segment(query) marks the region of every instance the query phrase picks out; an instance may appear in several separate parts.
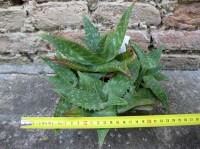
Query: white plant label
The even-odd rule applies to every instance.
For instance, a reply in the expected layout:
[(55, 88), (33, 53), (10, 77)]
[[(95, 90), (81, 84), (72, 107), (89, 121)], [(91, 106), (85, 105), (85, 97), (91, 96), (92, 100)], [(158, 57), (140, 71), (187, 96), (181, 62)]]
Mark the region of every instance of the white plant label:
[(126, 52), (126, 44), (128, 44), (130, 39), (130, 36), (125, 35), (121, 48), (119, 52), (119, 54), (125, 52)]

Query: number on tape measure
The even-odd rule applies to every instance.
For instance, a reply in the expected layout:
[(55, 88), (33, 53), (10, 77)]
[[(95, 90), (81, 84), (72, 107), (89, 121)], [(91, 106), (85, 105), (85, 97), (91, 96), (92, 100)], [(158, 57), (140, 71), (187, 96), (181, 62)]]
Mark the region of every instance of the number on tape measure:
[(21, 128), (28, 129), (81, 129), (102, 128), (126, 128), (147, 127), (152, 127), (173, 126), (177, 126), (196, 125), (200, 125), (200, 114), (175, 114), (173, 115), (156, 115), (150, 116), (152, 115), (146, 116), (129, 116), (107, 117), (22, 117), (21, 124)]

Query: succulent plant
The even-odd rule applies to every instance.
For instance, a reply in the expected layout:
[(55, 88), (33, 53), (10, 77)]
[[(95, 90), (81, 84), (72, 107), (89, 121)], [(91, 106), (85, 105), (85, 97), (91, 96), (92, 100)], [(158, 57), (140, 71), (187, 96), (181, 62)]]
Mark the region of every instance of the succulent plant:
[[(68, 117), (69, 116), (116, 116), (125, 112), (133, 110), (151, 110), (152, 106), (160, 102), (167, 108), (168, 106), (168, 100), (164, 88), (158, 83), (160, 81), (169, 79), (159, 71), (163, 68), (160, 64), (160, 58), (163, 48), (162, 46), (148, 53), (144, 53), (133, 41), (130, 41), (126, 52), (119, 54), (119, 51), (123, 42), (128, 25), (128, 21), (132, 11), (134, 3), (125, 12), (121, 18), (119, 23), (114, 31), (111, 31), (101, 36), (98, 31), (85, 15), (83, 18), (83, 22), (86, 37), (79, 37), (84, 42), (85, 46), (56, 35), (42, 34), (38, 36), (50, 42), (55, 48), (57, 52), (54, 58), (42, 57), (43, 61), (55, 71), (55, 76), (48, 76), (46, 79), (54, 85), (54, 91), (60, 95), (60, 99), (56, 107), (54, 116), (57, 117), (64, 116)], [(99, 145), (102, 146), (106, 135), (110, 129), (97, 129), (99, 140)]]

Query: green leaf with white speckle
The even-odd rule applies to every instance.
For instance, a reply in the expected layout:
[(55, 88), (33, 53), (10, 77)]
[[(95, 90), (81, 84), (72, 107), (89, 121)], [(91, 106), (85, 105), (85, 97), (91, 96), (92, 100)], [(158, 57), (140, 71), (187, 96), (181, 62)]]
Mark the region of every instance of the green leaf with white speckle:
[(151, 66), (150, 65), (151, 68), (156, 67), (157, 67), (157, 66), (160, 62), (161, 54), (164, 48), (164, 46), (160, 46), (160, 47), (154, 50), (153, 50), (147, 54), (148, 59), (149, 57), (149, 62)]
[(160, 72), (156, 72), (158, 73), (155, 73), (152, 75), (156, 80), (161, 81), (170, 81), (170, 78), (169, 77), (165, 75)]
[(139, 73), (141, 64), (140, 65), (140, 61), (136, 58), (135, 57), (134, 61), (131, 62), (128, 66), (129, 71), (131, 72), (131, 76), (132, 76), (134, 82), (138, 77)]
[(147, 87), (150, 88), (155, 95), (167, 109), (169, 106), (168, 100), (165, 90), (163, 88), (156, 79), (152, 76), (145, 76), (143, 79), (146, 84)]
[(103, 89), (103, 91), (106, 95), (110, 95), (108, 94), (114, 95), (118, 97), (123, 97), (123, 96), (128, 89), (129, 89), (132, 84), (133, 86), (133, 81), (127, 76), (123, 74), (119, 73), (117, 73), (113, 78), (106, 83)]
[(115, 58), (119, 51), (123, 42), (128, 25), (129, 18), (131, 14), (133, 7), (133, 3), (125, 12), (121, 18), (119, 22), (115, 31), (115, 32), (112, 33), (108, 35), (108, 37), (106, 39), (105, 45), (103, 50), (101, 51), (100, 56), (100, 57), (104, 57), (106, 58), (106, 62), (113, 60)]
[(98, 31), (86, 16), (83, 16), (83, 23), (86, 36), (85, 40), (81, 40), (84, 41), (85, 41), (85, 43), (91, 51), (92, 52), (95, 54), (98, 54), (98, 46), (100, 39), (100, 35)]
[(107, 72), (111, 72), (118, 71), (126, 74), (128, 70), (127, 64), (126, 61), (120, 62), (116, 60), (112, 60), (114, 61), (111, 61), (105, 64), (103, 64), (96, 66), (88, 67), (90, 68), (95, 72), (100, 72), (104, 73)]
[(139, 95), (135, 92), (128, 92), (124, 97), (124, 98), (127, 102), (128, 103), (127, 106), (123, 106), (123, 105), (117, 107), (117, 112), (119, 113), (123, 113), (129, 110), (134, 108), (134, 107), (146, 105), (151, 105), (155, 103), (155, 101), (147, 98), (143, 98), (139, 97)]
[[(70, 70), (65, 67), (64, 67), (61, 65), (54, 62), (53, 62), (47, 58), (42, 58), (43, 61), (56, 72), (63, 81), (63, 83), (73, 84), (71, 85), (76, 86), (77, 82), (77, 79), (74, 73)], [(58, 81), (58, 78), (55, 78), (54, 79), (52, 78), (48, 78), (52, 80), (49, 81), (56, 81), (54, 80), (57, 79)]]
[(103, 128), (105, 129), (97, 129), (98, 139), (99, 139), (98, 142), (100, 148), (101, 148), (104, 142), (106, 136), (109, 131), (109, 129), (107, 128)]
[[(93, 115), (96, 116), (116, 116), (116, 108), (115, 106), (112, 106), (108, 107), (104, 109), (99, 111), (95, 111)], [(98, 140), (99, 138), (98, 143), (100, 147), (101, 148), (105, 139), (106, 136), (109, 130), (110, 129), (105, 128), (107, 129), (97, 129), (98, 138)]]
[(49, 61), (51, 61), (55, 63), (59, 64), (63, 66), (67, 69), (67, 68), (79, 71), (92, 72), (94, 71), (88, 66), (86, 66), (84, 65), (79, 63), (73, 62), (67, 59), (49, 59)]
[(74, 107), (62, 114), (62, 116), (72, 117), (76, 117), (85, 116), (83, 117), (93, 116), (93, 112), (83, 109), (79, 107), (76, 106)]
[(38, 36), (46, 40), (53, 44), (56, 49), (57, 50), (71, 60), (79, 63), (87, 65), (100, 64), (105, 63), (105, 60), (97, 56), (89, 50), (84, 47), (81, 45), (77, 43), (66, 39), (66, 38), (58, 36), (45, 34), (42, 34)]
[(102, 91), (103, 87), (105, 83), (102, 81), (96, 78), (90, 76), (84, 73), (78, 72), (79, 78), (80, 78), (79, 81), (79, 87), (84, 89), (85, 90), (95, 92), (96, 94), (99, 98), (100, 99), (104, 100), (104, 102), (106, 98)]
[(55, 117), (58, 117), (63, 116), (61, 115), (72, 108), (72, 103), (69, 102), (69, 99), (61, 97), (56, 107), (54, 114)]
[(69, 89), (65, 89), (61, 88), (63, 89), (55, 89), (53, 90), (62, 96), (67, 98), (70, 99), (70, 102), (78, 106), (88, 110), (100, 110), (105, 108), (105, 107), (109, 105), (105, 102), (102, 102), (106, 100), (107, 99), (100, 99), (97, 93), (83, 90), (74, 88)]

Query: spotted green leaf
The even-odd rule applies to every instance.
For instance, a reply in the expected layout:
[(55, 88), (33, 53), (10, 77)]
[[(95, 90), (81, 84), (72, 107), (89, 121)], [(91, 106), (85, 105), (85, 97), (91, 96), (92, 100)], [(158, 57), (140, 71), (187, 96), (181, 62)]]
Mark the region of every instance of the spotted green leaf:
[(105, 56), (101, 54), (102, 50), (104, 49), (106, 40), (109, 34), (113, 33), (111, 32), (107, 32), (106, 34), (102, 36), (98, 44), (98, 51), (97, 55), (101, 57), (102, 56), (102, 58), (106, 58), (104, 57), (103, 56)]
[(116, 109), (116, 106), (109, 106), (104, 109), (98, 111), (94, 111), (93, 116), (116, 116), (116, 111), (117, 113)]
[(144, 98), (138, 97), (138, 94), (134, 92), (134, 93), (129, 92), (127, 93), (126, 94), (124, 98), (126, 99), (126, 100), (128, 104), (126, 105), (128, 106), (124, 106), (122, 105), (117, 107), (117, 112), (119, 113), (123, 113), (129, 110), (134, 108), (134, 107), (146, 105), (151, 105), (155, 103), (155, 101), (147, 98)]
[(69, 99), (61, 97), (56, 107), (54, 114), (55, 117), (59, 117), (63, 115), (63, 113), (64, 113), (72, 108), (72, 103), (69, 102)]
[(116, 60), (113, 60), (109, 62), (108, 63), (99, 65), (97, 66), (92, 66), (88, 68), (90, 68), (95, 72), (100, 72), (105, 73), (118, 71), (124, 73), (125, 75), (128, 71), (127, 63), (126, 61), (120, 62)]
[(134, 82), (135, 80), (136, 82), (136, 78), (137, 79), (139, 74), (140, 68), (141, 65), (139, 60), (136, 58), (135, 57), (134, 61), (132, 61), (129, 65), (128, 63), (128, 68), (130, 72)]
[(61, 88), (72, 87), (72, 84), (70, 82), (63, 80), (60, 76), (56, 75), (57, 76), (49, 76), (45, 77), (45, 79), (55, 86), (57, 88)]
[(79, 117), (83, 116), (84, 117), (93, 116), (93, 112), (91, 111), (85, 110), (79, 107), (76, 106), (67, 111), (62, 114), (62, 116), (73, 117)]
[(145, 75), (150, 75), (160, 71), (164, 68), (164, 65), (158, 65), (155, 67), (153, 67), (149, 69), (148, 70)]
[(75, 71), (91, 72), (110, 73), (109, 72), (117, 71), (122, 72), (126, 74), (128, 71), (128, 69), (126, 61), (120, 62), (116, 60), (111, 61), (105, 64), (96, 65), (92, 66), (87, 66), (74, 62), (71, 61), (66, 59), (54, 59), (50, 60), (52, 61), (59, 64), (64, 66), (70, 69), (77, 70)]
[(96, 27), (94, 27), (94, 26), (86, 16), (83, 16), (83, 23), (86, 36), (87, 37), (83, 39), (85, 40), (81, 40), (86, 42), (85, 43), (91, 51), (92, 52), (96, 54), (98, 53), (98, 46), (100, 39), (100, 35)]
[(128, 104), (126, 100), (123, 98), (116, 96), (116, 94), (109, 93), (111, 94), (108, 95), (108, 100), (107, 104), (110, 105), (127, 105)]
[[(93, 115), (96, 116), (116, 116), (116, 108), (115, 106), (112, 106), (108, 107), (104, 109), (99, 111), (95, 111)], [(99, 139), (98, 142), (100, 149), (102, 146), (104, 141), (107, 134), (109, 130), (110, 129), (97, 129), (98, 139)]]
[(142, 67), (142, 68), (146, 70), (149, 69), (149, 64), (147, 60), (148, 59), (146, 55), (139, 47), (135, 42), (131, 41), (130, 40), (130, 44), (133, 48), (137, 56), (138, 60), (139, 60)]
[(117, 54), (118, 54), (124, 39), (125, 35), (128, 25), (129, 18), (132, 10), (133, 8), (133, 3), (125, 12), (121, 18), (119, 22), (115, 31), (111, 35), (110, 33), (106, 39), (104, 50), (103, 48), (101, 52), (100, 50), (100, 57), (104, 57), (106, 58), (106, 62), (110, 61), (115, 58)]
[[(77, 82), (77, 79), (74, 73), (70, 70), (66, 68), (61, 65), (51, 61), (47, 58), (42, 58), (43, 61), (56, 72), (63, 81), (63, 83), (66, 82), (72, 84), (74, 86), (76, 86)], [(52, 78), (48, 78), (51, 79), (50, 81), (56, 81), (55, 79), (57, 79), (58, 81), (58, 78), (54, 78), (54, 79)]]
[(148, 69), (142, 68), (144, 69), (140, 69), (142, 70), (140, 71), (138, 76), (134, 84), (136, 89), (137, 92), (142, 82), (143, 78), (144, 77), (147, 70)]
[(164, 48), (165, 47), (161, 46), (157, 49), (152, 51), (147, 54), (146, 54), (139, 48), (135, 42), (131, 41), (130, 42), (130, 43), (137, 55), (139, 60), (141, 61), (142, 66), (144, 69), (148, 69), (157, 67), (160, 62), (160, 59), (162, 51)]
[(95, 92), (99, 99), (101, 99), (105, 101), (106, 99), (106, 98), (102, 91), (103, 87), (105, 83), (96, 78), (90, 76), (84, 73), (78, 72), (79, 78), (80, 78), (79, 81), (79, 87), (89, 91)]
[(59, 64), (70, 69), (76, 70), (77, 71), (92, 72), (94, 71), (88, 66), (86, 66), (82, 64), (71, 61), (67, 59), (49, 59), (49, 61), (51, 61), (55, 63)]
[(165, 75), (160, 72), (158, 72), (151, 75), (157, 80), (160, 81), (170, 81), (170, 78), (169, 77)]
[(100, 110), (105, 108), (105, 107), (109, 105), (105, 102), (102, 102), (106, 100), (107, 99), (100, 99), (96, 92), (92, 92), (79, 89), (75, 88), (66, 89), (62, 88), (63, 89), (55, 89), (53, 90), (62, 96), (66, 98), (70, 99), (70, 102), (78, 106), (79, 107), (89, 110)]
[(167, 109), (169, 106), (168, 100), (165, 90), (163, 88), (156, 79), (152, 76), (145, 76), (143, 79), (146, 84), (147, 87), (151, 89), (151, 90), (155, 95)]
[(122, 53), (118, 55), (117, 55), (115, 59), (121, 62), (122, 61), (124, 61), (132, 57), (133, 56), (132, 52), (128, 51)]
[(105, 60), (99, 57), (92, 53), (92, 52), (81, 45), (77, 43), (66, 39), (66, 38), (58, 36), (45, 34), (42, 34), (38, 36), (48, 41), (53, 44), (53, 45), (56, 49), (57, 50), (65, 56), (71, 60), (79, 63), (87, 65), (100, 64), (105, 63)]
[[(63, 113), (71, 109), (72, 105), (66, 98), (60, 97), (60, 99), (55, 109), (54, 114), (55, 117), (59, 117), (62, 116)], [(60, 132), (59, 128), (58, 130), (57, 128), (55, 131), (55, 136), (58, 136)]]
[(99, 148), (101, 149), (102, 146), (104, 142), (106, 136), (109, 131), (109, 129), (107, 128), (103, 128), (105, 129), (97, 129), (98, 139)]
[(147, 56), (149, 59), (150, 65), (151, 63), (151, 67), (157, 67), (157, 66), (160, 62), (161, 54), (164, 48), (164, 46), (161, 46), (157, 49), (153, 50), (147, 54)]
[(148, 105), (149, 106), (138, 106), (134, 108), (135, 110), (142, 111), (149, 111), (153, 110), (153, 107)]
[(120, 73), (117, 73), (113, 78), (106, 83), (103, 89), (104, 94), (108, 95), (111, 94), (109, 95), (114, 95), (118, 97), (123, 97), (123, 96), (130, 87), (132, 84), (133, 86), (133, 82), (130, 78), (130, 77), (127, 76)]
[(152, 91), (148, 88), (139, 88), (137, 92), (139, 98), (140, 97), (146, 99), (153, 99), (151, 100), (155, 99), (155, 97)]
[(105, 83), (102, 81), (98, 79), (93, 77), (81, 72), (78, 72), (79, 78), (79, 87), (86, 89), (84, 90), (95, 91), (96, 89), (101, 90), (102, 90)]

